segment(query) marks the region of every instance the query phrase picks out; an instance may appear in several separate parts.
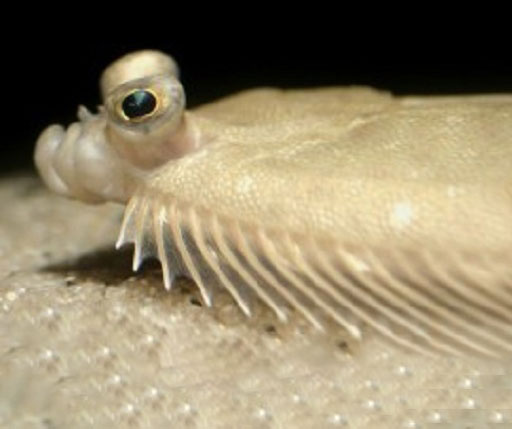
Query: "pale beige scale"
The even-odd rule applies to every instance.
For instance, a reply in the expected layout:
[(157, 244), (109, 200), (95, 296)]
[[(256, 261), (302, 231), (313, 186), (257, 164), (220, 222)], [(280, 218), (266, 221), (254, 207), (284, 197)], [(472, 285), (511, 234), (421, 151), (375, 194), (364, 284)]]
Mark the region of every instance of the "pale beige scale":
[(401, 346), (426, 354), (468, 354), (502, 357), (512, 355), (512, 95), (491, 95), (436, 97), (396, 97), (387, 92), (364, 87), (348, 87), (299, 90), (259, 89), (246, 91), (185, 112), (185, 97), (173, 59), (157, 51), (142, 51), (125, 56), (108, 67), (100, 80), (105, 105), (95, 115), (80, 107), (79, 121), (66, 129), (53, 124), (38, 139), (34, 160), (47, 186), (64, 195), (93, 203), (115, 201), (128, 204), (117, 245), (135, 243), (134, 269), (147, 257), (155, 256), (161, 261), (165, 286), (171, 288), (176, 275), (194, 279), (207, 306), (214, 302), (216, 288), (226, 288), (244, 313), (251, 315), (251, 302), (256, 296), (272, 309), (283, 322), (295, 310), (320, 329), (329, 317), (358, 340), (363, 339), (368, 328)]

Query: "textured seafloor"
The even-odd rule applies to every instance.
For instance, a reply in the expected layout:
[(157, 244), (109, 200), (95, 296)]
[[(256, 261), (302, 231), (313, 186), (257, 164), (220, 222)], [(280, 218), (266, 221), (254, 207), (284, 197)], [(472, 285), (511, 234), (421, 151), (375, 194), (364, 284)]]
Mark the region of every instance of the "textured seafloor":
[(429, 359), (389, 347), (367, 332), (361, 345), (350, 343), (339, 329), (331, 328), (324, 334), (317, 333), (298, 317), (281, 326), (265, 308), (256, 305), (253, 319), (245, 318), (226, 294), (219, 294), (214, 309), (202, 307), (195, 286), (182, 280), (171, 293), (164, 292), (158, 264), (146, 264), (141, 273), (131, 273), (131, 248), (116, 253), (113, 247), (123, 211), (117, 206), (90, 207), (52, 195), (33, 177), (0, 180), (0, 428), (9, 428), (281, 428), (512, 428), (512, 368), (504, 363), (443, 358)]

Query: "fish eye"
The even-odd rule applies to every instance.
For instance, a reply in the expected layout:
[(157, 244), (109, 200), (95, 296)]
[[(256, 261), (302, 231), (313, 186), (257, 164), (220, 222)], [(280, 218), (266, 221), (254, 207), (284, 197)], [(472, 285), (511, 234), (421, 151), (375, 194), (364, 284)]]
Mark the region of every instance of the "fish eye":
[(147, 134), (151, 133), (167, 124), (175, 124), (181, 120), (185, 103), (185, 96), (181, 84), (173, 76), (161, 75), (152, 75), (146, 77), (122, 83), (111, 90), (104, 100), (105, 110), (111, 127), (120, 127), (130, 134)]
[(153, 115), (156, 111), (159, 103), (155, 94), (151, 91), (147, 89), (137, 89), (127, 94), (123, 99), (120, 106), (120, 109), (124, 118), (129, 121), (139, 121)]

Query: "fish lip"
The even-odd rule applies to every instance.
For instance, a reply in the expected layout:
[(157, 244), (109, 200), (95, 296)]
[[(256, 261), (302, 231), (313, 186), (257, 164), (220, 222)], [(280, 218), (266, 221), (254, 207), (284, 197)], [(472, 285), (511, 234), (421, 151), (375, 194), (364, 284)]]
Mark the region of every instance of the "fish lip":
[(135, 181), (124, 169), (124, 165), (108, 141), (105, 118), (103, 114), (92, 115), (82, 107), (79, 112), (79, 121), (74, 122), (65, 127), (61, 125), (51, 125), (42, 131), (36, 142), (34, 154), (34, 161), (37, 169), (43, 181), (50, 190), (63, 196), (92, 204), (97, 204), (109, 201), (126, 202), (128, 198)]
[(34, 154), (34, 161), (36, 168), (46, 185), (51, 189), (57, 193), (68, 196), (70, 195), (69, 187), (65, 183), (55, 169), (53, 163), (56, 152), (66, 136), (66, 132), (63, 126), (58, 124), (53, 124), (44, 129), (39, 136), (36, 142)]

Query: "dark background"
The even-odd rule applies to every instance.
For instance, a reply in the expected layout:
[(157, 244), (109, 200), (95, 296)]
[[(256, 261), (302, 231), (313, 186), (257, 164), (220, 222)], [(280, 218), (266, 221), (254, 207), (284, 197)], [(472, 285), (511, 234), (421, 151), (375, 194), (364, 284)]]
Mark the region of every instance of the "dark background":
[(91, 22), (87, 28), (63, 29), (53, 23), (33, 29), (29, 38), (23, 38), (11, 33), (3, 34), (2, 61), (2, 142), (0, 156), (0, 176), (32, 169), (32, 150), (39, 132), (50, 123), (68, 123), (74, 119), (77, 105), (82, 103), (92, 109), (99, 103), (98, 78), (105, 65), (123, 54), (140, 48), (157, 48), (172, 54), (178, 62), (190, 107), (245, 88), (261, 86), (300, 87), (330, 85), (364, 84), (392, 90), (397, 93), (428, 93), (512, 92), (512, 60), (509, 28), (487, 20), (447, 22), (430, 21), (425, 24), (409, 19), (392, 23), (384, 20), (377, 26), (361, 21), (359, 17), (344, 16), (329, 20), (314, 18), (294, 24), (292, 18), (285, 22), (279, 19), (244, 21), (238, 19), (235, 26), (228, 20), (206, 19), (207, 23), (183, 20), (176, 26), (172, 19), (163, 27), (158, 23), (139, 28), (137, 21), (122, 22), (121, 30), (112, 31), (113, 38), (102, 30), (109, 26), (108, 21)]

